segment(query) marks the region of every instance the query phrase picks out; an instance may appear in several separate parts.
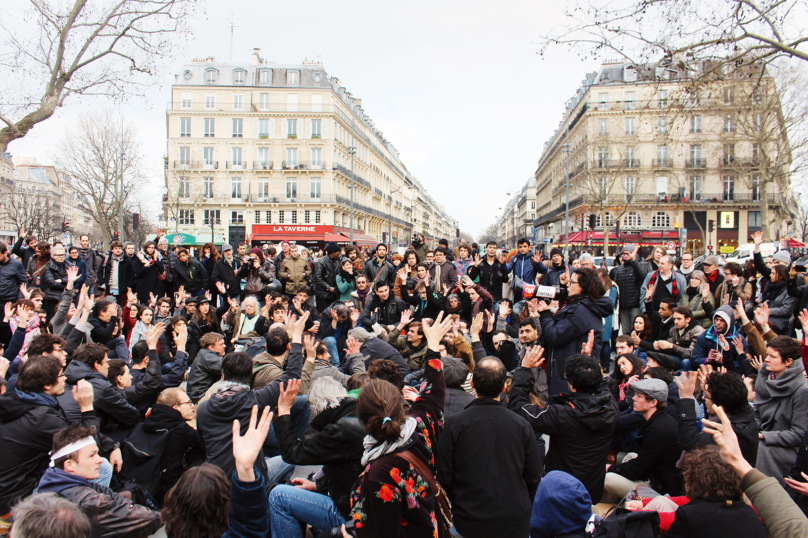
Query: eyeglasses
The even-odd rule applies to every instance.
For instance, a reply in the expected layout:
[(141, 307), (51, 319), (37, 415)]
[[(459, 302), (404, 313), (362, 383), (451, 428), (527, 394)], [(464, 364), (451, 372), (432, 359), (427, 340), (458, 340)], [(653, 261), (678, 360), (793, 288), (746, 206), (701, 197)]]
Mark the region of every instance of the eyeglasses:
[(56, 257), (63, 257), (66, 255), (64, 254), (54, 254), (51, 256)]
[(580, 282), (577, 280), (570, 280), (570, 283), (573, 284), (577, 284)]
[(192, 401), (188, 400), (189, 401), (182, 402), (178, 404), (177, 405), (177, 406), (181, 406), (183, 405), (190, 404), (192, 408), (194, 405)]

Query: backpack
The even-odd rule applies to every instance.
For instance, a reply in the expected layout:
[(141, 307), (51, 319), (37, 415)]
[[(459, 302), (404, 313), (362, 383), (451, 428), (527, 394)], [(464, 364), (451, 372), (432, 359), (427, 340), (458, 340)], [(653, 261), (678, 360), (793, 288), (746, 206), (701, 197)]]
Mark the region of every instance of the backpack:
[(594, 527), (592, 538), (659, 538), (661, 534), (659, 513), (654, 511), (642, 511), (632, 512), (623, 508), (615, 507)]
[(141, 423), (135, 427), (130, 435), (124, 441), (121, 448), (124, 462), (121, 471), (122, 475), (134, 481), (149, 492), (156, 492), (159, 487), (160, 480), (162, 473), (161, 460), (166, 447), (170, 433), (169, 429), (155, 432), (146, 432), (143, 428), (143, 424)]

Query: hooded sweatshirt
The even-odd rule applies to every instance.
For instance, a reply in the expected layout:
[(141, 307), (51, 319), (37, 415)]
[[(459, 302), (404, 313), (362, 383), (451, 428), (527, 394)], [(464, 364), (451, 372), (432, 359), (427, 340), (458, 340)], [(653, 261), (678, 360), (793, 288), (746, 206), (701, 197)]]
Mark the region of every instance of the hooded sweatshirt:
[(584, 528), (592, 514), (592, 502), (586, 489), (578, 479), (562, 471), (552, 471), (545, 476), (540, 485), (534, 500), (530, 523), (530, 538), (553, 538), (559, 535), (570, 534), (574, 535), (579, 534), (585, 536)]
[[(745, 338), (736, 330), (734, 313), (730, 306), (726, 305), (718, 308), (713, 314), (713, 322), (718, 316), (726, 322), (727, 327), (723, 334), (729, 345), (729, 350), (722, 350), (723, 362), (728, 370), (746, 374), (750, 373), (748, 369), (748, 361), (741, 360), (732, 341), (737, 335), (742, 340), (744, 352), (748, 352), (748, 345)], [(714, 350), (721, 350), (719, 342), (719, 336), (714, 323), (711, 327), (699, 336), (693, 349), (693, 359), (698, 365), (706, 363), (709, 359), (709, 351)]]

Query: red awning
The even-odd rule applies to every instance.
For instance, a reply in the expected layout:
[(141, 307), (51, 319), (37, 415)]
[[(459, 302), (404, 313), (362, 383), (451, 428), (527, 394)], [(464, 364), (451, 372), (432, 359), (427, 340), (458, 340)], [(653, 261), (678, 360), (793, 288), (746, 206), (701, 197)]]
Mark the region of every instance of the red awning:
[(803, 243), (797, 240), (793, 239), (788, 239), (785, 241), (781, 242), (781, 243), (785, 242), (786, 244), (785, 248), (791, 249), (804, 248), (806, 247), (805, 243)]
[(323, 236), (315, 235), (290, 234), (286, 233), (282, 234), (268, 234), (254, 233), (251, 237), (252, 240), (257, 241), (272, 241), (276, 242), (281, 241), (293, 241), (300, 242), (304, 241), (309, 242), (319, 242), (323, 241)]
[(324, 236), (324, 241), (329, 242), (342, 243), (346, 243), (350, 242), (350, 238), (344, 235), (340, 234), (336, 234), (326, 233)]
[(353, 240), (355, 244), (362, 246), (375, 246), (380, 242), (375, 238), (371, 236), (361, 233), (356, 233), (356, 231), (353, 235)]

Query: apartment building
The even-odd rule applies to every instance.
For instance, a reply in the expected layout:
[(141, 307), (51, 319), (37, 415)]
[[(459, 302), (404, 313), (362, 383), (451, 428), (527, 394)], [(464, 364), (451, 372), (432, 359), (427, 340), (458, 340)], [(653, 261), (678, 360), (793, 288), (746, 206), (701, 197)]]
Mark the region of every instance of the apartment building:
[(12, 245), (18, 232), (14, 228), (13, 223), (8, 212), (9, 198), (14, 189), (13, 174), (13, 163), (11, 153), (4, 152), (0, 154), (0, 195), (0, 229), (0, 240)]
[[(612, 254), (619, 239), (620, 244), (682, 246), (698, 254), (707, 251), (726, 253), (747, 242), (752, 232), (764, 230), (772, 240), (782, 237), (797, 205), (789, 189), (790, 152), (783, 127), (779, 101), (771, 76), (752, 77), (739, 73), (716, 78), (708, 83), (694, 84), (692, 72), (709, 67), (679, 62), (653, 67), (606, 61), (598, 72), (587, 74), (583, 83), (569, 102), (557, 130), (546, 144), (535, 174), (537, 209), (536, 238), (547, 246), (570, 244), (577, 250), (591, 248), (600, 255), (606, 242)], [(566, 185), (569, 180), (569, 240), (565, 234)], [(595, 228), (588, 227), (590, 213), (596, 216)]]
[(535, 178), (531, 176), (523, 186), (509, 200), (503, 210), (503, 214), (498, 220), (498, 243), (502, 245), (515, 246), (520, 238), (526, 238), (535, 242), (535, 234), (534, 221), (537, 215), (536, 210), (537, 203), (536, 196), (536, 183)]
[(396, 150), (362, 108), (362, 101), (352, 95), (336, 77), (329, 76), (321, 63), (306, 61), (299, 65), (282, 65), (265, 61), (255, 49), (250, 64), (217, 63), (214, 58), (197, 59), (184, 66), (176, 78), (166, 116), (167, 126), (166, 193), (163, 197), (164, 226), (169, 233), (182, 233), (183, 243), (196, 244), (213, 240), (216, 244), (292, 240), (314, 246), (330, 239), (339, 240), (350, 235), (351, 184), (353, 178), (354, 241), (362, 245), (388, 241), (405, 247), (414, 232), (422, 232), (431, 239), (455, 237), (456, 223), (407, 169)]

